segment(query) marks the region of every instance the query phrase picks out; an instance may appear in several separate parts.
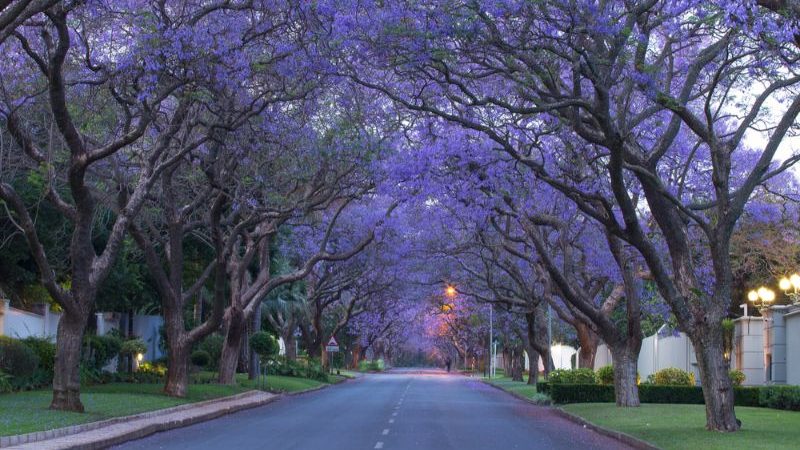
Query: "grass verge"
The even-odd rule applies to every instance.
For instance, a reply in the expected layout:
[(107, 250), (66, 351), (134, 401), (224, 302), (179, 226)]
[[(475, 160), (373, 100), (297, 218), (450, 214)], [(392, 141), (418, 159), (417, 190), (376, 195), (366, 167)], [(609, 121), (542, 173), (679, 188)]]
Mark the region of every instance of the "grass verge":
[(82, 388), (81, 399), (86, 409), (86, 413), (79, 413), (56, 411), (48, 409), (52, 394), (50, 390), (39, 390), (0, 395), (0, 436), (13, 435), (58, 428), (171, 407), (236, 394), (249, 389), (240, 386), (206, 385), (190, 385), (187, 398), (168, 397), (162, 394), (163, 384), (141, 384), (113, 383)]
[(705, 430), (705, 405), (645, 404), (638, 408), (618, 408), (613, 404), (603, 403), (565, 404), (563, 409), (602, 427), (623, 432), (644, 440), (664, 449), (699, 449), (708, 450), (719, 449), (795, 449), (800, 441), (800, 412), (795, 412), (753, 407), (736, 407), (736, 415), (742, 422), (742, 429), (735, 433), (718, 433)]
[(509, 377), (497, 377), (495, 378), (483, 378), (484, 381), (487, 382), (504, 390), (526, 398), (540, 404), (549, 404), (549, 399), (548, 395), (537, 393), (535, 385), (529, 385), (524, 381), (522, 382), (514, 381)]

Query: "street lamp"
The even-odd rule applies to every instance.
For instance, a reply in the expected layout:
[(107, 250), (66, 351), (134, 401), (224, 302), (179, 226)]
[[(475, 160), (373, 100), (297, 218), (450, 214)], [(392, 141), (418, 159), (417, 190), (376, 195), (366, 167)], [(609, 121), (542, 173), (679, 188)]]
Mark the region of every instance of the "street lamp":
[(800, 305), (800, 274), (795, 273), (787, 277), (782, 278), (779, 282), (779, 286), (782, 291), (791, 299), (794, 305)]
[(748, 300), (752, 302), (761, 312), (769, 308), (770, 304), (774, 301), (776, 296), (774, 291), (763, 286), (755, 290), (751, 290), (748, 294)]
[(457, 291), (455, 287), (451, 285), (448, 285), (445, 291), (447, 296), (450, 297), (455, 297), (457, 293)]

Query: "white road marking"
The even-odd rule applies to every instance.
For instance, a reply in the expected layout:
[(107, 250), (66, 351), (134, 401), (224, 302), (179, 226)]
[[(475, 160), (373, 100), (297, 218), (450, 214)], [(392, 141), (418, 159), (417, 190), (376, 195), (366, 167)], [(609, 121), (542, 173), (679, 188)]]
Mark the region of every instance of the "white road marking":
[(393, 412), (392, 414), (393, 418), (395, 416), (397, 416), (397, 412)]
[(394, 423), (395, 421), (395, 419), (391, 419), (390, 418), (389, 423)]
[(388, 427), (387, 429), (384, 429), (382, 433), (384, 435), (388, 435), (389, 431)]
[(374, 448), (377, 449), (382, 449), (384, 444), (384, 443), (380, 441), (378, 442), (377, 442)]

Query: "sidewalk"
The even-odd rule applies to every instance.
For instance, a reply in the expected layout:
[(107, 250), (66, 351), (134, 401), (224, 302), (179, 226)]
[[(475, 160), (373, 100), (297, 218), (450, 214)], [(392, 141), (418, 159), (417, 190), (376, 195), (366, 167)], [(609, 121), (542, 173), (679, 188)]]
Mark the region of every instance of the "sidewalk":
[(16, 436), (3, 437), (0, 441), (0, 447), (18, 449), (54, 450), (59, 449), (100, 449), (131, 440), (141, 438), (157, 432), (185, 426), (219, 417), (234, 412), (263, 405), (279, 397), (278, 395), (257, 391), (251, 391), (230, 397), (191, 404), (88, 424)]

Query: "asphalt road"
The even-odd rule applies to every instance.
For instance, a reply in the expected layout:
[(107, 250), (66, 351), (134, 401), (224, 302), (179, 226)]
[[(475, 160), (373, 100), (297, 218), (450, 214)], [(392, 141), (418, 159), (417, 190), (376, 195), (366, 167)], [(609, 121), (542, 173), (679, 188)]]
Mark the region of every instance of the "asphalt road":
[(473, 379), (436, 371), (414, 371), (408, 370), (367, 376), (319, 391), (284, 398), (264, 406), (184, 428), (158, 434), (117, 447), (123, 449), (217, 449), (234, 450), (255, 449), (344, 450), (367, 449), (472, 449), (481, 450), (504, 449), (620, 449), (626, 447), (619, 442), (591, 431), (555, 415), (546, 408), (534, 406)]

